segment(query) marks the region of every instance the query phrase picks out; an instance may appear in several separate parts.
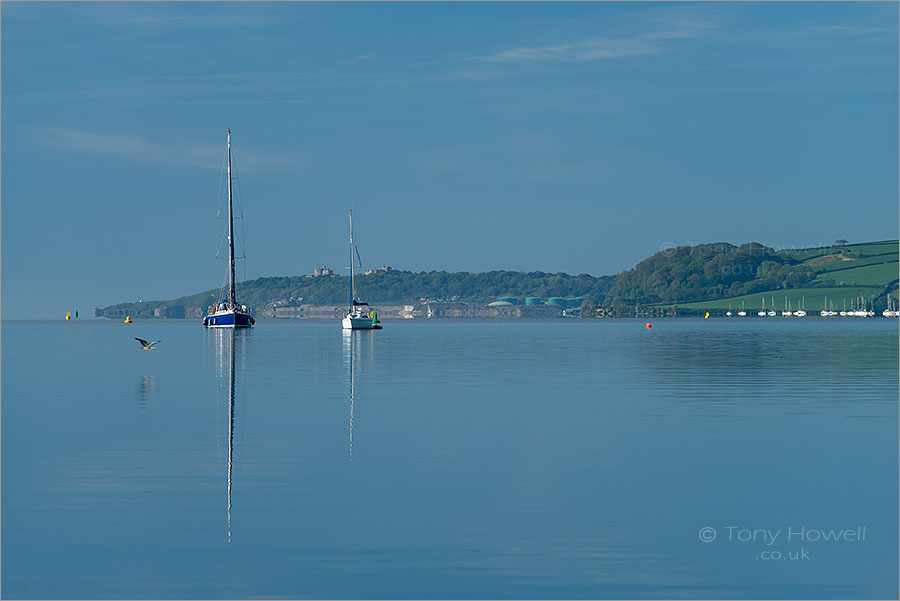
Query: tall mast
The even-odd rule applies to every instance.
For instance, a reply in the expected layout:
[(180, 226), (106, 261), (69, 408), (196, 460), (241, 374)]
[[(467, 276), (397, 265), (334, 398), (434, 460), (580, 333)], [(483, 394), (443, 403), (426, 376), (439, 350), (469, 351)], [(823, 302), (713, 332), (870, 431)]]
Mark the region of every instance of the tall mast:
[(229, 274), (230, 272), (229, 284), (228, 303), (230, 309), (236, 307), (235, 290), (235, 271), (233, 215), (232, 194), (231, 157), (230, 128), (227, 131), (227, 183), (228, 205), (228, 235), (229, 257)]
[(349, 240), (350, 262), (351, 290), (351, 311), (353, 307), (356, 299), (355, 287), (353, 259), (353, 243), (352, 220), (352, 210), (349, 210), (350, 236)]

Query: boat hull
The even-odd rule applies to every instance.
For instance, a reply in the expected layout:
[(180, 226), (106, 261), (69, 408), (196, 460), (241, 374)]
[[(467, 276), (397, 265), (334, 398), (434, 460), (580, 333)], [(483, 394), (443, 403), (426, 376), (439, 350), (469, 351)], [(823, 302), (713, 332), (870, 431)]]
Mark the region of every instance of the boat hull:
[(348, 330), (381, 329), (381, 326), (374, 324), (371, 317), (357, 317), (345, 316), (342, 320), (342, 328)]
[(205, 316), (203, 320), (203, 325), (212, 328), (251, 328), (255, 320), (249, 314), (239, 311), (227, 310), (221, 311)]

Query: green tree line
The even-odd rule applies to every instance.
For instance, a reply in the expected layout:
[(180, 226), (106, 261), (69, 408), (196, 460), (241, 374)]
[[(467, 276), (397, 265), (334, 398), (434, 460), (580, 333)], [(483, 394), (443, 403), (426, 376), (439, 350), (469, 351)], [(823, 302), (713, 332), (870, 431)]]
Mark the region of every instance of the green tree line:
[(762, 291), (799, 287), (812, 281), (816, 274), (810, 266), (758, 243), (752, 242), (737, 246), (727, 243), (717, 243), (676, 247), (659, 251), (630, 270), (620, 273), (602, 303), (608, 307), (642, 305), (658, 303), (685, 302), (725, 298)]
[[(497, 271), (478, 273), (434, 271), (426, 272), (393, 271), (357, 276), (357, 292), (360, 297), (373, 304), (392, 305), (417, 303), (421, 298), (478, 302), (500, 297), (584, 297), (603, 298), (615, 278), (608, 276), (596, 277), (585, 274), (574, 276), (564, 273)], [(349, 302), (349, 276), (285, 276), (281, 277), (264, 277), (240, 283), (237, 292), (239, 302), (259, 311), (278, 301), (298, 302), (302, 298), (303, 304), (344, 306)], [(178, 313), (178, 307), (204, 309), (213, 301), (223, 298), (222, 290), (210, 290), (197, 294), (167, 301), (144, 302), (138, 308), (132, 302), (109, 306), (105, 310), (130, 309), (136, 314), (146, 313), (163, 306)]]

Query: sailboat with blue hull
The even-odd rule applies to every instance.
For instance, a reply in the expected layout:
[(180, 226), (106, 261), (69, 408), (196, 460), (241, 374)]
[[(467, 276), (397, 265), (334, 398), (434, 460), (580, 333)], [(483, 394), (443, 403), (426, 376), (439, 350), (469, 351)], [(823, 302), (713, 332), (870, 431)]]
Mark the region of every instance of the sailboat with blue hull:
[(227, 226), (229, 286), (226, 298), (217, 304), (209, 308), (208, 313), (203, 319), (204, 327), (223, 328), (248, 328), (253, 326), (255, 322), (246, 306), (238, 304), (236, 299), (234, 240), (232, 189), (231, 145), (229, 128), (227, 132)]

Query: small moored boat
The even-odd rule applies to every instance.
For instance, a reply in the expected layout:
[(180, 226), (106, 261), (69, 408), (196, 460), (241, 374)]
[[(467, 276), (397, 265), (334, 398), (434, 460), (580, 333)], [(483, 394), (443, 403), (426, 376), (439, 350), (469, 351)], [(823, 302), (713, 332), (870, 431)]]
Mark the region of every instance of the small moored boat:
[(346, 330), (357, 330), (382, 329), (375, 310), (370, 308), (367, 302), (362, 301), (357, 297), (355, 285), (354, 263), (359, 260), (359, 253), (353, 242), (352, 210), (349, 211), (350, 229), (349, 247), (350, 258), (351, 301), (347, 312), (342, 320), (342, 328)]

